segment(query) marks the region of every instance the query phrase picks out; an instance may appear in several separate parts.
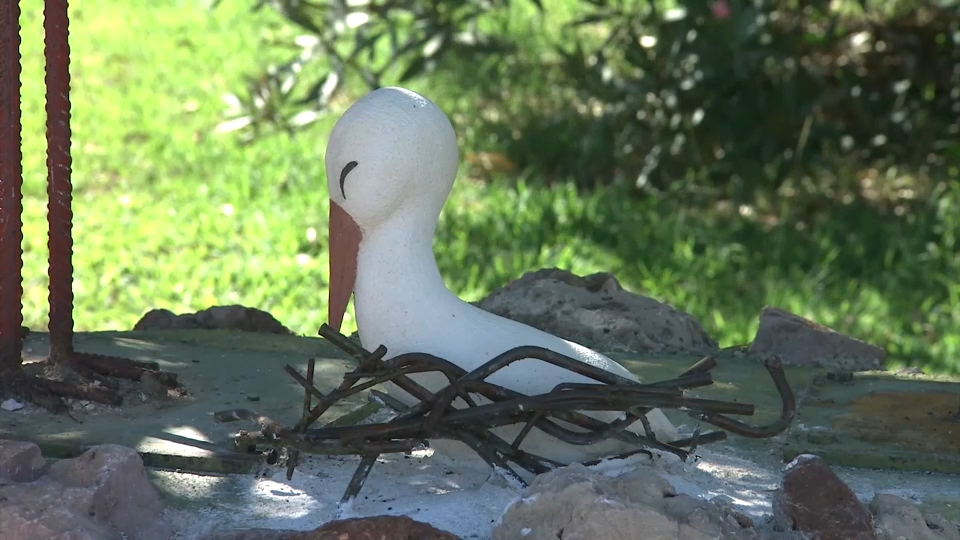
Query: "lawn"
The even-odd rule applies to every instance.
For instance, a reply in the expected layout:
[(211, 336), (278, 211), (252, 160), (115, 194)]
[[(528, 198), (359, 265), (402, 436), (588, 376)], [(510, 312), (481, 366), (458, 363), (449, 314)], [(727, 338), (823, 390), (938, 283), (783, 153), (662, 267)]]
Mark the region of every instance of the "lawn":
[[(215, 12), (195, 0), (77, 0), (71, 2), (75, 212), (75, 320), (79, 330), (129, 329), (151, 307), (189, 312), (216, 304), (239, 303), (266, 309), (295, 331), (313, 335), (326, 314), (326, 195), (323, 161), (325, 138), (336, 117), (325, 118), (297, 136), (269, 135), (249, 145), (213, 129), (223, 118), (223, 94), (240, 88), (243, 75), (254, 74), (281, 52), (267, 45), (293, 32), (269, 9), (252, 14), (243, 1), (224, 2)], [(439, 264), (449, 286), (470, 301), (529, 270), (554, 265), (579, 273), (612, 270), (628, 289), (658, 298), (695, 315), (724, 346), (749, 342), (755, 331), (760, 307), (774, 304), (885, 347), (895, 362), (927, 366), (933, 371), (960, 372), (960, 264), (955, 246), (929, 246), (929, 231), (953, 222), (945, 216), (960, 210), (957, 190), (943, 192), (933, 212), (910, 216), (881, 215), (873, 207), (838, 206), (804, 229), (788, 222), (770, 226), (744, 212), (686, 208), (666, 197), (639, 201), (618, 187), (581, 194), (564, 181), (545, 187), (508, 178), (478, 182), (465, 169), (443, 214), (435, 246)], [(25, 323), (34, 328), (45, 327), (47, 310), (42, 31), (42, 1), (24, 0), (22, 4), (25, 185)], [(444, 103), (443, 87), (421, 83), (415, 88)]]

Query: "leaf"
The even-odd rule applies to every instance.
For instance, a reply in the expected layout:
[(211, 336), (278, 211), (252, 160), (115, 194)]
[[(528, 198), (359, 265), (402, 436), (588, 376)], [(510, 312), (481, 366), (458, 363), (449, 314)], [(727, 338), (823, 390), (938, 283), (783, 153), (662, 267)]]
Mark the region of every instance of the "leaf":
[(291, 126), (298, 129), (302, 128), (317, 121), (321, 116), (320, 111), (309, 109), (295, 114), (287, 121)]
[(217, 133), (228, 133), (242, 129), (253, 123), (253, 119), (251, 116), (247, 115), (222, 122), (216, 126), (215, 131)]
[(410, 63), (399, 78), (400, 82), (405, 82), (425, 72), (427, 67), (427, 59), (421, 56), (417, 56)]
[(315, 103), (322, 107), (326, 106), (333, 94), (339, 89), (341, 81), (341, 76), (336, 72), (331, 72), (313, 84), (302, 99), (297, 102), (301, 105), (311, 103)]
[(590, 24), (594, 24), (600, 22), (605, 22), (609, 18), (609, 14), (605, 13), (594, 13), (574, 20), (569, 22), (568, 26), (572, 27), (576, 27)]
[(421, 49), (423, 57), (428, 59), (434, 57), (439, 52), (440, 52), (444, 44), (446, 36), (445, 32), (441, 31), (436, 33), (428, 40), (426, 42)]

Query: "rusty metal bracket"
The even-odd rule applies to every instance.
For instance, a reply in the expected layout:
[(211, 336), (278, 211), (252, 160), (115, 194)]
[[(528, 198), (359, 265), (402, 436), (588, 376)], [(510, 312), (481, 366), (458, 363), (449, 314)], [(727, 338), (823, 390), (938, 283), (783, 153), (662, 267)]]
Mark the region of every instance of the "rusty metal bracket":
[[(297, 425), (287, 428), (269, 418), (241, 408), (215, 414), (217, 421), (249, 420), (260, 425), (259, 431), (240, 431), (233, 440), (236, 447), (248, 451), (264, 447), (288, 450), (288, 478), (292, 475), (297, 453), (361, 456), (361, 461), (340, 502), (345, 502), (358, 495), (379, 454), (411, 451), (433, 439), (451, 439), (463, 442), (492, 467), (522, 485), (526, 484), (514, 466), (536, 475), (563, 464), (520, 450), (523, 439), (535, 428), (571, 445), (590, 445), (613, 437), (638, 447), (629, 453), (654, 450), (669, 452), (685, 459), (700, 445), (726, 439), (727, 432), (754, 438), (772, 437), (786, 430), (795, 415), (795, 399), (778, 359), (763, 362), (782, 399), (780, 418), (768, 425), (755, 426), (730, 417), (753, 415), (755, 408), (752, 404), (686, 397), (686, 390), (713, 384), (711, 370), (718, 364), (713, 356), (702, 359), (674, 379), (649, 383), (638, 383), (541, 347), (520, 347), (504, 352), (469, 373), (446, 359), (422, 353), (408, 353), (384, 361), (387, 351), (383, 346), (371, 353), (325, 324), (321, 328), (319, 334), (358, 361), (358, 368), (345, 374), (340, 385), (326, 395), (314, 386), (310, 361), (306, 378), (288, 365), (283, 368), (305, 389), (303, 414)], [(545, 362), (597, 381), (591, 384), (565, 383), (544, 394), (529, 396), (486, 381), (492, 374), (520, 360)], [(310, 428), (334, 403), (370, 388), (372, 395), (398, 412), (389, 421), (357, 425), (337, 425), (336, 421), (319, 428)], [(655, 408), (679, 410), (696, 419), (722, 429), (701, 434), (698, 427), (691, 438), (666, 442), (657, 440), (644, 415)], [(390, 381), (418, 400), (412, 408), (371, 388)], [(410, 375), (429, 372), (444, 375), (449, 384), (435, 393), (410, 379)], [(525, 424), (515, 440), (507, 442), (489, 430), (511, 424)], [(583, 414), (582, 410), (623, 412), (626, 418), (608, 423)], [(644, 428), (644, 436), (626, 429), (639, 420)], [(560, 422), (578, 427), (577, 432), (563, 426)]]

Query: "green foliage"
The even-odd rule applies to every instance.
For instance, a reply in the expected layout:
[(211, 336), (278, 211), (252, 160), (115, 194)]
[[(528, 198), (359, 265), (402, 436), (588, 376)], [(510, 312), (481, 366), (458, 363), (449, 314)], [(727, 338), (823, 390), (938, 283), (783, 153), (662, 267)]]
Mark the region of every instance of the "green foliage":
[[(839, 165), (852, 172), (896, 166), (913, 177), (920, 197), (930, 194), (929, 178), (960, 177), (960, 90), (960, 6), (928, 0), (890, 0), (883, 2), (797, 2), (785, 0), (730, 0), (673, 4), (663, 1), (609, 0), (541, 5), (523, 1), (399, 0), (364, 2), (277, 0), (268, 3), (310, 35), (296, 40), (302, 47), (296, 58), (260, 79), (293, 92), (298, 85), (309, 86), (298, 103), (303, 112), (291, 118), (317, 118), (341, 83), (352, 72), (370, 89), (385, 84), (405, 84), (424, 75), (458, 97), (444, 107), (463, 114), (462, 129), (477, 139), (477, 145), (504, 152), (510, 160), (541, 178), (574, 178), (585, 187), (620, 181), (656, 192), (666, 190), (753, 203), (799, 192), (831, 197), (869, 197), (856, 174), (835, 174)], [(317, 82), (302, 81), (306, 63), (330, 64)], [(722, 2), (727, 11), (714, 12)], [(284, 126), (303, 123), (282, 120)]]
[[(243, 143), (213, 129), (223, 118), (222, 92), (243, 86), (243, 74), (286, 62), (290, 50), (268, 46), (291, 42), (301, 32), (271, 9), (253, 13), (236, 1), (212, 10), (180, 1), (75, 0), (71, 5), (75, 205), (75, 316), (79, 330), (129, 329), (146, 310), (157, 307), (181, 312), (234, 302), (269, 310), (295, 331), (313, 335), (326, 317), (327, 255), (325, 237), (327, 206), (322, 150), (335, 115), (326, 115), (292, 137), (266, 129)], [(442, 217), (435, 248), (441, 271), (451, 289), (470, 301), (533, 268), (557, 265), (579, 273), (614, 271), (626, 287), (670, 303), (695, 315), (725, 347), (751, 340), (762, 305), (778, 305), (887, 348), (895, 362), (960, 373), (960, 261), (957, 238), (960, 227), (960, 191), (951, 180), (932, 182), (928, 197), (892, 197), (887, 205), (851, 197), (826, 205), (797, 205), (797, 198), (784, 197), (764, 207), (738, 204), (719, 198), (698, 206), (677, 195), (638, 198), (631, 183), (585, 192), (564, 176), (551, 178), (527, 172), (524, 180), (476, 181), (465, 166)], [(521, 1), (511, 3), (509, 23), (481, 19), (477, 25), (486, 32), (498, 31), (518, 52), (506, 67), (484, 59), (463, 67), (480, 74), (508, 72), (531, 86), (511, 89), (479, 111), (471, 112), (475, 101), (444, 63), (427, 79), (410, 81), (457, 117), (465, 154), (491, 150), (490, 132), (477, 118), (500, 104), (503, 116), (526, 111), (523, 100), (539, 91), (548, 102), (553, 63), (535, 72), (525, 62), (563, 35), (563, 27), (545, 23), (534, 4)], [(44, 328), (47, 317), (41, 0), (25, 0), (23, 4), (25, 203), (25, 316), (31, 328)], [(916, 189), (892, 168), (865, 175), (877, 188)], [(346, 76), (341, 96), (327, 106), (336, 113), (365, 88), (361, 79)], [(548, 3), (546, 14), (567, 10), (569, 20), (582, 15), (582, 3)], [(550, 148), (560, 159), (583, 149), (574, 137), (569, 146)], [(837, 177), (858, 177), (851, 169), (836, 169)], [(485, 95), (494, 85), (476, 87)]]
[(291, 40), (297, 51), (295, 56), (284, 63), (270, 66), (265, 73), (247, 79), (245, 98), (235, 98), (232, 119), (221, 125), (223, 131), (244, 130), (244, 137), (251, 137), (272, 126), (291, 133), (314, 122), (328, 109), (330, 102), (348, 76), (359, 77), (368, 88), (379, 88), (385, 79), (401, 84), (434, 71), (445, 56), (456, 56), (458, 62), (468, 62), (477, 57), (508, 54), (512, 49), (507, 42), (479, 29), (478, 22), (488, 10), (502, 9), (510, 5), (510, 0), (459, 0), (455, 2), (439, 2), (419, 0), (388, 0), (376, 3), (363, 1), (358, 2), (293, 0), (255, 0), (253, 10), (258, 11), (267, 6), (273, 8), (304, 33)]
[[(524, 118), (538, 133), (538, 148), (525, 148), (523, 141), (507, 144), (508, 154), (549, 174), (575, 176), (588, 185), (618, 178), (656, 191), (681, 189), (711, 198), (730, 197), (741, 203), (804, 190), (832, 196), (848, 193), (863, 195), (854, 175), (840, 177), (833, 172), (838, 165), (853, 169), (898, 166), (922, 177), (942, 177), (960, 164), (957, 141), (960, 75), (960, 10), (925, 2), (909, 14), (878, 18), (877, 8), (852, 14), (839, 13), (829, 2), (796, 3), (779, 0), (732, 1), (726, 18), (715, 16), (708, 2), (686, 2), (683, 8), (655, 9), (656, 4), (621, 1), (593, 2), (585, 14), (568, 23), (567, 37), (557, 48), (560, 55), (555, 104), (544, 115), (542, 106)], [(572, 149), (566, 158), (552, 154), (543, 162), (537, 154), (545, 145)]]

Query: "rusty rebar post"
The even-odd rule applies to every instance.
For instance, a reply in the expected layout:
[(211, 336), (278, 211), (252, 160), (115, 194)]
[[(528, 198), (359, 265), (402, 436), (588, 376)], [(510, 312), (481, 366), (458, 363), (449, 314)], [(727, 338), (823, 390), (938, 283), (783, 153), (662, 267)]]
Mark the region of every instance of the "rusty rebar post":
[(44, 0), (44, 16), (46, 73), (45, 78), (46, 89), (48, 194), (49, 306), (50, 357), (56, 362), (66, 361), (71, 358), (73, 351), (73, 313), (72, 218), (71, 153), (69, 49), (68, 32), (68, 0)]
[(22, 171), (20, 85), (21, 70), (20, 53), (19, 3), (15, 1), (0, 2), (0, 379), (14, 369), (19, 369), (21, 362), (22, 286)]

